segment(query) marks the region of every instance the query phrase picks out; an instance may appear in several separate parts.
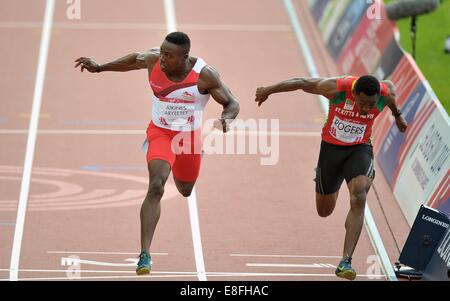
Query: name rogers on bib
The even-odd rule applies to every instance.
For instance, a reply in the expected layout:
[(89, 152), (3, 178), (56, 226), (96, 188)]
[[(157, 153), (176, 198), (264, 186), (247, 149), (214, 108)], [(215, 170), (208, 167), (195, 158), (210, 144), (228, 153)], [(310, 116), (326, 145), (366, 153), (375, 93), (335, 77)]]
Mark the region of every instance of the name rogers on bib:
[(347, 121), (342, 120), (335, 115), (330, 130), (330, 134), (335, 138), (343, 142), (350, 143), (359, 142), (363, 140), (366, 128), (366, 124), (360, 124), (354, 123)]

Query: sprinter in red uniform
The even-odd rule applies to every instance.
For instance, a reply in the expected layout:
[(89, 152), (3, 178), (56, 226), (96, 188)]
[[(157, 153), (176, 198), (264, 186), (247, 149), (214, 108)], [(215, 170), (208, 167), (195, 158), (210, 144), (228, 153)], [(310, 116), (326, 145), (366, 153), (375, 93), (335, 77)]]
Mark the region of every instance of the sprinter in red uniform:
[(348, 76), (333, 78), (297, 78), (284, 81), (271, 86), (257, 88), (255, 101), (260, 105), (273, 93), (301, 90), (309, 93), (322, 95), (329, 99), (329, 111), (327, 120), (322, 131), (322, 139), (318, 163), (316, 170), (316, 205), (318, 214), (322, 217), (328, 216), (334, 211), (339, 190), (345, 178), (350, 194), (350, 209), (345, 222), (346, 232), (342, 259), (336, 270), (337, 276), (353, 280), (357, 275), (351, 264), (351, 259), (361, 232), (363, 224), (366, 197), (375, 175), (372, 146), (370, 140), (373, 122), (386, 105), (390, 108), (400, 131), (405, 132), (407, 124), (396, 104), (394, 85), (389, 81), (380, 82), (373, 76), (367, 75), (362, 77)]
[(215, 127), (225, 132), (229, 129), (229, 123), (236, 118), (239, 111), (239, 104), (229, 89), (221, 80), (217, 71), (200, 58), (190, 56), (190, 38), (183, 32), (173, 32), (167, 35), (160, 48), (154, 48), (144, 53), (132, 53), (107, 64), (99, 64), (89, 58), (83, 57), (77, 58), (75, 67), (81, 66), (81, 72), (85, 69), (93, 73), (109, 71), (117, 71), (121, 72), (142, 69), (148, 69), (149, 83), (153, 93), (152, 102), (152, 119), (147, 129), (147, 139), (148, 143), (147, 160), (149, 175), (149, 183), (148, 192), (143, 202), (140, 213), (141, 225), (141, 251), (136, 271), (138, 275), (149, 274), (151, 267), (150, 247), (156, 226), (160, 216), (160, 201), (163, 195), (166, 181), (172, 170), (177, 189), (183, 196), (188, 197), (192, 191), (200, 170), (201, 154), (201, 136), (202, 112), (210, 96), (223, 107), (222, 117), (214, 122)]

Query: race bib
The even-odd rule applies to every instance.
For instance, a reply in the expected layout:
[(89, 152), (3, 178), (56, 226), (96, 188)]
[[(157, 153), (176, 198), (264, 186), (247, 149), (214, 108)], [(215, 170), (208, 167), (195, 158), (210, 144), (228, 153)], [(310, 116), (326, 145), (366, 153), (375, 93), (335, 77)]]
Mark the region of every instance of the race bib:
[(330, 129), (330, 134), (335, 138), (340, 141), (347, 143), (352, 143), (362, 141), (365, 133), (366, 128), (366, 124), (359, 124), (346, 121), (342, 120), (335, 115)]
[(184, 125), (192, 121), (195, 110), (195, 105), (186, 103), (166, 102), (159, 102), (158, 109), (158, 115), (162, 117), (170, 125)]

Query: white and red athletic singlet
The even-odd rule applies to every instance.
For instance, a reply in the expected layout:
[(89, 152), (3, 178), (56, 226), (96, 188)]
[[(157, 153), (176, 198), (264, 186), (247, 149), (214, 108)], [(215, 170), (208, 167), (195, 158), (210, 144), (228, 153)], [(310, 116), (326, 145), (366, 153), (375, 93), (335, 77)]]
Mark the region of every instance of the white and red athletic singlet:
[(373, 123), (375, 119), (387, 104), (388, 86), (384, 83), (380, 81), (380, 95), (375, 106), (371, 109), (367, 115), (360, 115), (357, 105), (355, 103), (355, 98), (353, 94), (353, 87), (358, 77), (350, 76), (346, 76), (337, 79), (337, 94), (329, 103), (329, 111), (327, 120), (322, 130), (322, 140), (328, 143), (336, 145), (350, 145), (363, 144), (369, 142), (371, 136)]
[(183, 81), (179, 82), (173, 82), (168, 79), (166, 75), (161, 69), (159, 58), (149, 76), (149, 82), (153, 91), (152, 110), (152, 120), (155, 125), (159, 127), (169, 129), (175, 131), (193, 131), (201, 127), (202, 121), (202, 112), (211, 94), (201, 94), (197, 86), (198, 79), (202, 68), (206, 66), (205, 60), (197, 58), (195, 65)]

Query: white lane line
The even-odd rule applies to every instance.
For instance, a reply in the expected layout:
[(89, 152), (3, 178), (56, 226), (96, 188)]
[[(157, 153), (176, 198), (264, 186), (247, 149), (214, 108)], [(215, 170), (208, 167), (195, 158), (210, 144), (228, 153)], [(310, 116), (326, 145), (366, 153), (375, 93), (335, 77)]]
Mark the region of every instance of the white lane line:
[[(91, 135), (145, 135), (145, 132), (142, 130), (95, 130), (87, 129), (89, 130), (77, 129), (65, 129), (43, 130), (42, 129), (37, 131), (37, 134), (47, 134), (53, 135), (51, 134), (57, 135), (61, 134), (66, 135), (70, 134)], [(29, 130), (23, 129), (0, 129), (0, 134), (27, 134)]]
[(166, 27), (167, 33), (171, 33), (172, 32), (177, 31), (177, 27), (175, 10), (174, 1), (172, 0), (164, 0), (164, 8), (166, 20)]
[(293, 268), (328, 268), (332, 267), (336, 268), (336, 267), (329, 264), (320, 264), (316, 263), (310, 264), (286, 264), (268, 263), (246, 263), (246, 266), (251, 267), (274, 267)]
[(61, 265), (64, 266), (74, 266), (72, 265), (78, 266), (82, 264), (85, 265), (105, 266), (106, 267), (135, 267), (137, 264), (139, 259), (137, 258), (128, 258), (123, 260), (127, 262), (128, 263), (115, 263), (99, 261), (88, 260), (77, 258), (75, 259), (71, 257), (61, 257)]
[(365, 227), (368, 233), (368, 235), (377, 255), (377, 260), (380, 261), (383, 270), (386, 275), (387, 273), (387, 278), (391, 281), (398, 281), (394, 270), (384, 245), (381, 237), (378, 230), (374, 219), (366, 201), (364, 223)]
[[(201, 239), (200, 228), (197, 205), (196, 192), (194, 185), (191, 195), (187, 198), (188, 202), (190, 222), (194, 249), (195, 260), (198, 280), (203, 281), (207, 280), (203, 255)], [(172, 32), (177, 31), (177, 27), (175, 13), (174, 0), (164, 0), (164, 8), (166, 17), (167, 31), (168, 33)]]
[[(319, 77), (319, 75), (310, 49), (306, 38), (304, 34), (299, 21), (293, 5), (291, 0), (284, 0), (284, 4), (287, 12), (291, 21), (292, 26), (300, 48), (305, 59), (306, 65), (311, 77)], [(321, 106), (326, 115), (328, 115), (328, 100), (322, 96), (318, 96)]]
[[(97, 130), (85, 129), (87, 130), (79, 129), (55, 129), (51, 130), (38, 130), (37, 134), (40, 135), (137, 135), (144, 136), (145, 132), (141, 130)], [(225, 135), (232, 135), (241, 136), (245, 135), (252, 136), (265, 135), (269, 136), (304, 137), (318, 137), (322, 134), (318, 131), (256, 131), (252, 130), (250, 131), (239, 130), (235, 131), (230, 131)], [(0, 135), (4, 135), (27, 134), (29, 130), (23, 129), (0, 129)], [(207, 135), (214, 135), (223, 136), (223, 132), (215, 131)]]
[(339, 259), (343, 257), (341, 256), (331, 256), (311, 255), (284, 255), (266, 254), (229, 254), (230, 256), (239, 257), (272, 257), (291, 258), (339, 258)]
[(15, 223), (11, 222), (0, 222), (0, 226), (15, 226)]
[(325, 267), (332, 268), (336, 269), (337, 267), (337, 266), (330, 264), (320, 264)]
[(192, 236), (194, 248), (195, 259), (198, 276), (200, 281), (207, 281), (203, 254), (202, 247), (200, 230), (198, 212), (196, 194), (196, 190), (194, 186), (191, 194), (188, 198), (188, 203), (190, 220)]
[[(336, 277), (334, 273), (330, 274), (314, 273), (316, 274), (310, 273), (251, 273), (229, 272), (208, 272), (208, 277), (327, 277), (334, 278)], [(110, 276), (95, 276), (81, 277), (78, 279), (70, 279), (66, 277), (45, 277), (25, 278), (21, 278), (18, 280), (77, 280), (100, 279), (124, 279), (128, 278), (132, 279), (153, 278), (172, 278), (195, 277), (196, 275), (195, 271), (191, 274), (182, 274), (160, 275), (140, 276), (134, 275), (126, 276), (118, 276), (114, 275)], [(381, 274), (358, 274), (358, 277), (365, 277), (371, 280), (377, 280), (386, 279), (386, 276)], [(0, 279), (0, 281), (5, 280), (9, 280), (7, 279)]]
[[(330, 277), (334, 278), (337, 276), (333, 273), (331, 274), (313, 273), (252, 273), (240, 272), (242, 273), (236, 272), (237, 273), (231, 272), (208, 272), (209, 277), (215, 276), (216, 277), (256, 277), (260, 276), (279, 277)], [(358, 277), (366, 277), (370, 279), (385, 279), (387, 276), (380, 274), (358, 274)]]
[[(67, 269), (20, 269), (19, 271), (21, 272), (34, 273), (67, 273)], [(133, 270), (84, 270), (84, 269), (80, 271), (83, 273), (119, 273), (132, 274), (135, 276), (136, 272)], [(168, 274), (187, 275), (191, 275), (195, 276), (198, 274), (195, 272), (191, 272), (169, 271), (154, 271), (152, 270), (151, 274)], [(9, 271), (9, 269), (0, 269), (0, 273), (2, 271)]]
[(9, 279), (12, 281), (18, 281), (18, 272), (22, 241), (30, 184), (36, 141), (43, 90), (47, 63), (48, 53), (50, 42), (55, 3), (55, 0), (46, 0), (45, 14), (41, 40), (35, 86), (33, 98), (32, 110), (29, 127), (23, 174), (17, 214), (10, 266), (10, 272)]
[(195, 275), (186, 275), (182, 274), (180, 275), (155, 275), (143, 276), (145, 275), (137, 276), (138, 275), (130, 276), (93, 276), (83, 277), (72, 279), (71, 279), (67, 277), (46, 277), (40, 278), (42, 277), (28, 278), (21, 278), (17, 280), (24, 281), (28, 281), (49, 280), (66, 280), (71, 281), (95, 279), (128, 279), (159, 278), (176, 278), (195, 277)]
[[(364, 224), (370, 238), (373, 247), (379, 256), (384, 273), (386, 273), (387, 277), (390, 281), (398, 281), (395, 272), (388, 256), (384, 245), (368, 205), (366, 201)], [(291, 0), (284, 0), (285, 7), (291, 21), (293, 28), (307, 65), (311, 77), (319, 77), (316, 66), (307, 41), (302, 29), (293, 5)], [(320, 102), (325, 115), (328, 115), (328, 102), (325, 97), (321, 97)]]
[[(167, 28), (166, 24), (160, 23), (128, 23), (119, 22), (115, 23), (95, 22), (54, 22), (52, 27), (56, 29), (68, 29), (91, 30), (163, 30)], [(187, 23), (178, 25), (185, 30), (212, 31), (222, 31), (249, 32), (253, 31), (274, 32), (287, 32), (291, 31), (291, 26), (282, 24), (277, 25), (255, 24), (200, 24)], [(28, 29), (41, 28), (42, 23), (38, 22), (0, 22), (0, 28), (5, 29)]]
[[(216, 277), (249, 276), (314, 276), (318, 276), (335, 277), (335, 274), (318, 273), (291, 273), (279, 272), (275, 273), (261, 272), (222, 272), (208, 272), (207, 275), (212, 277)], [(188, 276), (197, 276), (197, 272), (181, 271), (152, 271), (152, 274), (165, 275)], [(67, 273), (67, 269), (20, 269), (20, 272), (37, 273)], [(135, 271), (118, 270), (114, 271), (110, 270), (82, 270), (81, 273), (124, 273), (135, 274)], [(357, 275), (364, 277), (386, 278), (386, 276), (381, 274), (360, 274)], [(10, 271), (7, 269), (0, 269), (0, 272), (5, 271)], [(142, 276), (133, 275), (132, 277), (141, 278)], [(61, 279), (66, 279), (66, 277), (61, 277)], [(105, 276), (108, 277), (115, 277), (113, 276)], [(38, 278), (41, 279), (46, 279), (44, 278)]]
[[(138, 256), (139, 254), (135, 252), (107, 252), (89, 251), (47, 251), (48, 254), (70, 254), (74, 255), (81, 254), (89, 254), (108, 255), (134, 255)], [(152, 251), (152, 256), (165, 256), (169, 254), (167, 253), (153, 253)]]

